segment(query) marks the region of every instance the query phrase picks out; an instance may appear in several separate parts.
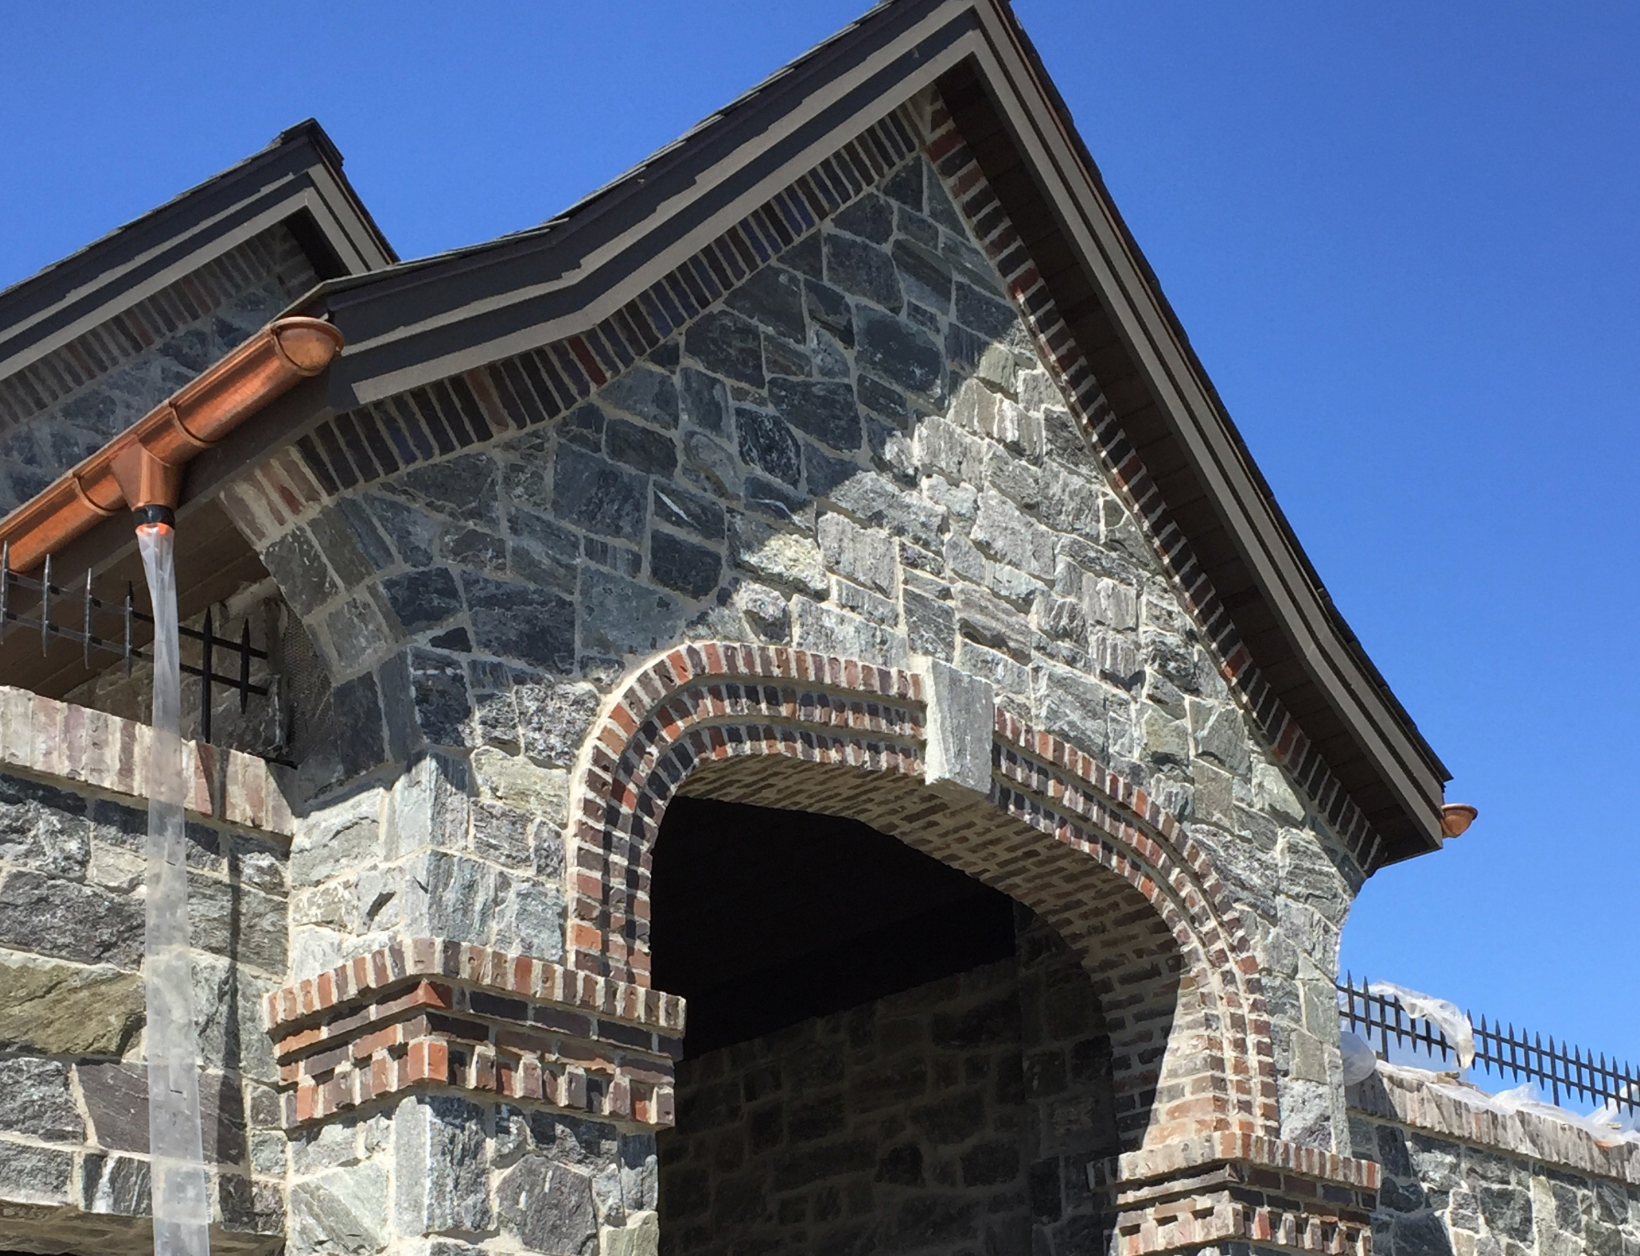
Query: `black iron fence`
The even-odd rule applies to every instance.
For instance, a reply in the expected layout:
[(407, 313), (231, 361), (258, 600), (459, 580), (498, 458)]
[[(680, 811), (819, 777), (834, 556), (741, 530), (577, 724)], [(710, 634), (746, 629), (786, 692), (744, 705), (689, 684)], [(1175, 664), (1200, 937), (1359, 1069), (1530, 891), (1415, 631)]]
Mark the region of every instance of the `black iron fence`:
[[(49, 649), (54, 638), (80, 644), (85, 668), (92, 669), (94, 656), (123, 660), (128, 675), (134, 660), (151, 661), (151, 652), (138, 642), (151, 639), (154, 620), (149, 610), (139, 610), (136, 590), (128, 583), (122, 600), (112, 601), (94, 595), (89, 571), (83, 585), (63, 586), (53, 582), (50, 555), (38, 576), (23, 575), (9, 570), (9, 544), (0, 547), (0, 642), (6, 638), (9, 630), (38, 635), (42, 654)], [(198, 662), (182, 661), (181, 672), (201, 679), (200, 739), (210, 742), (214, 687), (221, 686), (238, 693), (242, 713), (251, 695), (267, 696), (269, 686), (251, 682), (252, 660), (268, 661), (267, 651), (251, 646), (249, 619), (245, 620), (238, 640), (215, 634), (212, 613), (207, 609), (200, 629), (182, 625), (178, 631), (183, 642), (197, 645)], [(227, 673), (216, 670), (222, 660), (233, 669)], [(142, 594), (142, 605), (148, 606), (147, 593)]]
[[(1546, 1089), (1556, 1106), (1575, 1095), (1592, 1106), (1609, 1105), (1616, 1110), (1640, 1114), (1640, 1068), (1548, 1038), (1483, 1018), (1471, 1018), (1475, 1049), (1474, 1066), (1516, 1082), (1528, 1080)], [(1337, 984), (1341, 1025), (1363, 1037), (1381, 1057), (1388, 1058), (1391, 1042), (1457, 1068), (1458, 1050), (1441, 1029), (1427, 1019), (1409, 1016), (1394, 995), (1373, 993), (1365, 980), (1358, 984), (1348, 975)]]

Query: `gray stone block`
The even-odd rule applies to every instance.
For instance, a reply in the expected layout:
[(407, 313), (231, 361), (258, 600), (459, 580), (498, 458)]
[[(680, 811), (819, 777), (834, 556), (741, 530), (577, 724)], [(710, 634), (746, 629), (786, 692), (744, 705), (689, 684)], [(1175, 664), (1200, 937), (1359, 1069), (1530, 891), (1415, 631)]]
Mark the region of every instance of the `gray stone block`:
[(582, 572), (580, 601), (582, 649), (615, 656), (653, 651), (676, 640), (681, 632), (683, 614), (680, 602), (669, 593), (619, 575), (588, 568)]
[(981, 678), (968, 675), (945, 662), (931, 659), (919, 664), (927, 706), (924, 781), (934, 788), (988, 797), (991, 786), (995, 701), (993, 686)]
[(909, 392), (937, 398), (944, 382), (945, 358), (940, 347), (927, 331), (899, 318), (862, 306), (856, 310), (856, 325), (858, 340), (857, 361), (862, 368), (872, 371), (891, 383)]
[(724, 378), (750, 387), (761, 388), (765, 381), (762, 354), (762, 338), (756, 325), (746, 318), (727, 310), (717, 310), (704, 315), (690, 326), (683, 339), (684, 351), (709, 372)]
[(85, 1125), (70, 1093), (68, 1065), (61, 1061), (24, 1056), (0, 1059), (0, 1131), (31, 1136), (48, 1142), (79, 1143), (84, 1139)]
[(580, 450), (560, 447), (555, 457), (553, 476), (553, 505), (558, 519), (594, 534), (635, 544), (641, 541), (645, 529), (648, 501), (648, 485), (642, 474)]
[(909, 650), (902, 635), (884, 626), (803, 597), (796, 597), (792, 604), (795, 622), (793, 640), (799, 648), (857, 659), (881, 666), (904, 667), (909, 664)]
[(588, 1253), (597, 1236), (597, 1217), (589, 1175), (534, 1153), (526, 1156), (499, 1180), (497, 1195), (501, 1228), (511, 1238), (528, 1249), (543, 1253)]
[(642, 364), (636, 364), (607, 384), (599, 393), (600, 401), (660, 427), (673, 428), (678, 425), (680, 414), (680, 395), (672, 377), (666, 373)]
[(489, 1147), (485, 1109), (467, 1100), (447, 1095), (406, 1099), (393, 1111), (393, 1230), (405, 1237), (452, 1232), (481, 1232), (493, 1228), (496, 1219), (489, 1195)]
[(0, 1203), (62, 1204), (68, 1202), (74, 1163), (73, 1153), (0, 1139)]
[(82, 1171), (81, 1206), (86, 1212), (116, 1216), (151, 1216), (151, 1172), (148, 1160), (125, 1155), (86, 1155)]
[(386, 1170), (378, 1164), (357, 1164), (293, 1183), (289, 1195), (289, 1243), (296, 1252), (323, 1253), (327, 1256), (372, 1256), (385, 1248), (388, 1238), (387, 1206), (390, 1192)]
[(868, 242), (845, 235), (827, 232), (823, 235), (826, 281), (837, 289), (872, 302), (886, 310), (897, 311), (901, 308), (903, 299), (896, 270), (890, 258), (884, 251)]
[(764, 410), (745, 405), (736, 407), (735, 416), (740, 458), (749, 467), (757, 469), (787, 485), (796, 486), (800, 481), (802, 473), (802, 457), (800, 444), (783, 419)]
[(770, 265), (759, 269), (725, 299), (726, 306), (776, 333), (795, 345), (802, 345), (806, 337), (803, 282), (800, 276), (780, 266)]
[(854, 389), (844, 382), (774, 379), (769, 382), (769, 397), (775, 409), (787, 424), (811, 436), (838, 451), (851, 452), (858, 450), (862, 440), (862, 426)]
[(557, 594), (516, 582), (504, 582), (464, 572), (463, 583), (476, 642), (482, 651), (562, 673), (570, 671), (574, 663), (575, 602)]
[(729, 414), (727, 392), (723, 381), (692, 367), (682, 367), (678, 374), (680, 411), (683, 422), (708, 432), (719, 433), (724, 432)]
[(109, 963), (133, 970), (140, 965), (145, 927), (141, 901), (33, 872), (10, 873), (0, 884), (0, 944), (19, 950), (89, 964)]

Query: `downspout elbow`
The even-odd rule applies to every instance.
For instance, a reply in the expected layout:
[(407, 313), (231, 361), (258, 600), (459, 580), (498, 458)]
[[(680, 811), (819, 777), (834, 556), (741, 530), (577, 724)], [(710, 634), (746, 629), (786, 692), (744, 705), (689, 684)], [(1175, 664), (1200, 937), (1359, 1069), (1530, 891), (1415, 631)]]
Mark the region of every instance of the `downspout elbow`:
[(24, 571), (124, 506), (137, 513), (139, 524), (173, 523), (186, 462), (222, 439), (280, 394), (327, 369), (344, 345), (340, 330), (320, 320), (299, 316), (276, 320), (201, 374), (132, 426), (0, 523), (0, 535), (13, 570)]

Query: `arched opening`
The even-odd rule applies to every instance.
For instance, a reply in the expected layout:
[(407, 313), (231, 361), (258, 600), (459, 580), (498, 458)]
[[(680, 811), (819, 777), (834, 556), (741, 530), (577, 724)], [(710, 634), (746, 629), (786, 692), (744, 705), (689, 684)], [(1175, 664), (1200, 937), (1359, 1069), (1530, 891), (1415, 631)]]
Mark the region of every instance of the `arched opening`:
[(1073, 949), (1028, 909), (958, 869), (853, 819), (686, 796), (669, 804), (652, 854), (651, 939), (655, 984), (689, 999), (689, 1025), (677, 1079), (677, 1125), (660, 1136), (662, 1248), (673, 1256), (710, 1250), (1030, 1252), (1035, 1235), (1059, 1246), (1097, 1231), (1100, 1213), (1085, 1168), (1119, 1149), (1111, 1040), (1093, 982)]
[[(1266, 1009), (1248, 937), (1210, 857), (1158, 802), (1078, 748), (992, 707), (989, 781), (945, 781), (926, 765), (929, 702), (920, 677), (839, 657), (719, 641), (676, 648), (635, 673), (599, 723), (574, 798), (566, 859), (573, 869), (566, 964), (587, 976), (732, 1004), (737, 981), (766, 1003), (790, 999), (749, 1038), (720, 1015), (713, 1051), (685, 1046), (675, 1130), (663, 1136), (662, 1227), (666, 1250), (962, 1250), (977, 1218), (1009, 1216), (984, 1242), (999, 1249), (1090, 1250), (1109, 1237), (1089, 1172), (1105, 1189), (1126, 1179), (1128, 1151), (1142, 1171), (1169, 1173), (1169, 1144), (1188, 1143), (1187, 1156), (1221, 1155), (1280, 1127)], [(694, 912), (695, 922), (721, 928), (726, 912), (763, 901), (786, 935), (742, 939), (752, 957), (699, 974), (665, 964), (669, 859), (655, 860), (669, 841), (686, 865), (690, 844), (668, 818), (689, 816), (693, 799), (767, 809), (739, 850), (770, 850), (795, 828), (790, 813), (847, 817), (1015, 902), (1013, 956), (825, 1012), (794, 995), (758, 993), (755, 978), (781, 946), (814, 971), (826, 960), (796, 946), (780, 904), (798, 879), (804, 900), (841, 901), (815, 869), (766, 879), (719, 861), (698, 875), (726, 878), (728, 907)], [(906, 1083), (939, 1095), (993, 1069), (955, 1055), (934, 1060), (933, 1027), (966, 1019), (958, 1005), (910, 1007), (921, 998), (985, 1001), (975, 983), (1012, 971), (1015, 1031), (994, 1046), (1020, 1080), (1005, 1121), (1014, 1151), (997, 1153), (992, 1184), (972, 1158), (972, 1191), (960, 1155), (902, 1152), (914, 1170), (877, 1157), (916, 1124), (909, 1103), (933, 1104), (920, 1089), (874, 1131), (849, 1135), (848, 1114), (869, 1112), (859, 1094), (895, 1072), (871, 1051), (924, 1051)], [(823, 1097), (829, 1125), (794, 1124), (790, 1114)], [(818, 1128), (836, 1141), (798, 1149), (792, 1131)], [(820, 1096), (803, 1060), (823, 1063), (830, 1093)], [(828, 1002), (848, 1004), (848, 986), (833, 968)], [(1052, 1089), (1059, 1076), (1104, 1092), (1103, 1097)], [(829, 945), (865, 947), (859, 934), (833, 930)], [(711, 953), (712, 943), (683, 941), (681, 952)]]

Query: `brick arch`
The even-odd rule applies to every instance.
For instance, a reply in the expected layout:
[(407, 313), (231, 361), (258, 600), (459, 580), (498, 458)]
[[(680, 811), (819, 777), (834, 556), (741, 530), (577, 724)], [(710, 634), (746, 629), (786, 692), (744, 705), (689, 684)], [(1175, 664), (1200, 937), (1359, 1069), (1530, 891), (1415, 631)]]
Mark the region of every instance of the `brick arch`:
[(675, 649), (632, 673), (590, 738), (575, 792), (567, 855), (571, 880), (567, 963), (585, 972), (648, 985), (650, 857), (668, 801), (680, 793), (847, 815), (894, 835), (1003, 891), (1047, 920), (1080, 954), (1107, 1011), (1117, 1068), (1118, 1122), (1127, 1148), (1217, 1131), (1276, 1137), (1279, 1123), (1270, 1032), (1256, 962), (1236, 910), (1207, 853), (1154, 800), (1080, 750), (998, 709), (994, 719), (990, 798), (955, 796), (924, 785), (925, 708), (921, 678), (905, 671), (782, 647), (704, 642)]

